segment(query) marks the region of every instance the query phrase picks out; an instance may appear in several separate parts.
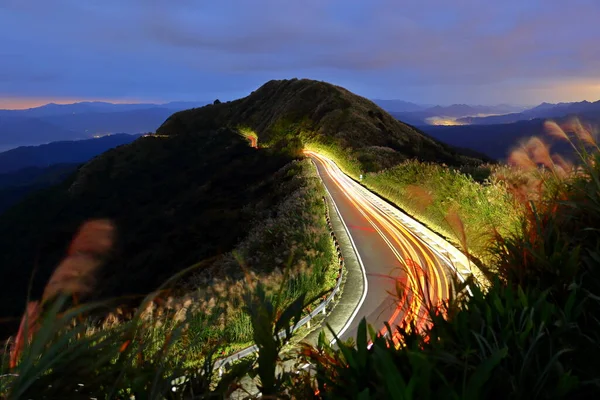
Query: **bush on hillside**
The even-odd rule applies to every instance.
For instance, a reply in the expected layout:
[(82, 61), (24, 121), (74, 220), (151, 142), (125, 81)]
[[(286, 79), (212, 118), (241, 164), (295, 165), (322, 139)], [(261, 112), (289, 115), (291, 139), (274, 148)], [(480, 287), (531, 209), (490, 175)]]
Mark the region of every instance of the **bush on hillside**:
[[(462, 232), (454, 226), (448, 216), (455, 211), (462, 219), (467, 240), (467, 247), (470, 253), (483, 260), (490, 261), (487, 249), (489, 242), (496, 233), (507, 234), (514, 232), (518, 225), (518, 219), (521, 214), (520, 207), (516, 202), (504, 183), (496, 178), (494, 174), (482, 183), (478, 183), (469, 175), (443, 165), (408, 160), (398, 165), (376, 173), (366, 174), (362, 181), (365, 186), (392, 202), (436, 232), (441, 234), (463, 251)], [(416, 186), (420, 189), (415, 191)]]

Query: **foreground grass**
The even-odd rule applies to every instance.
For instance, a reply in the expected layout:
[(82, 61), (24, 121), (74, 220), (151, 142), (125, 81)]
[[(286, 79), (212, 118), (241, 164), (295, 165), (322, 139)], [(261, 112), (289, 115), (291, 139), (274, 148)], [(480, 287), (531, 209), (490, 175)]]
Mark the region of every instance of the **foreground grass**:
[[(195, 335), (195, 329), (202, 327), (210, 329), (210, 321), (199, 324), (193, 311), (187, 310), (179, 319), (167, 314), (161, 318), (147, 319), (140, 311), (130, 320), (109, 328), (93, 329), (91, 321), (85, 317), (102, 306), (97, 304), (69, 308), (69, 296), (65, 294), (45, 303), (43, 311), (25, 320), (31, 324), (23, 333), (30, 338), (19, 349), (18, 363), (12, 365), (15, 346), (2, 355), (0, 369), (0, 398), (13, 399), (29, 398), (60, 399), (87, 399), (92, 398), (113, 399), (183, 399), (212, 397), (223, 398), (238, 388), (237, 383), (245, 375), (254, 371), (260, 376), (261, 390), (265, 393), (279, 391), (280, 381), (273, 371), (280, 359), (279, 352), (291, 338), (291, 330), (301, 317), (304, 306), (304, 295), (284, 308), (278, 296), (270, 297), (259, 282), (243, 294), (243, 309), (252, 322), (252, 340), (262, 348), (257, 359), (243, 360), (222, 376), (213, 367), (216, 359), (223, 350), (222, 341)], [(140, 305), (141, 311), (155, 299), (156, 292), (146, 298)], [(287, 334), (281, 339), (275, 338), (273, 334), (287, 328)], [(196, 358), (200, 351), (203, 355), (202, 363), (198, 364)]]
[[(212, 361), (257, 342), (257, 336), (257, 319), (265, 323), (257, 304), (269, 304), (272, 309), (270, 332), (289, 327), (290, 319), (275, 325), (284, 310), (293, 307), (294, 315), (307, 313), (310, 306), (319, 303), (335, 285), (338, 273), (337, 257), (325, 217), (324, 190), (309, 159), (289, 163), (269, 178), (279, 183), (276, 190), (286, 194), (278, 205), (262, 217), (232, 252), (209, 264), (205, 261), (191, 267), (171, 280), (170, 284), (150, 295), (135, 310), (111, 312), (106, 318), (106, 310), (115, 307), (107, 302), (88, 306), (71, 308), (69, 297), (61, 297), (57, 304), (47, 301), (29, 303), (36, 305), (36, 313), (23, 326), (34, 334), (32, 343), (25, 340), (31, 333), (20, 331), (20, 344), (27, 343), (17, 363), (7, 348), (2, 359), (0, 394), (10, 398), (45, 393), (45, 398), (60, 398), (66, 394), (73, 398), (99, 395), (118, 398), (133, 395), (137, 398), (164, 398), (174, 385), (172, 381), (180, 376), (197, 377), (203, 382), (179, 382), (182, 393), (194, 390), (198, 393), (214, 390), (222, 394), (228, 385), (213, 385)], [(50, 282), (92, 271), (69, 255)], [(73, 286), (69, 279), (62, 291), (88, 291), (87, 287)], [(77, 236), (72, 244), (89, 242)], [(275, 344), (281, 348), (291, 337)], [(183, 287), (174, 283), (188, 281)], [(253, 298), (255, 290), (261, 301)]]
[(261, 282), (270, 297), (279, 292), (281, 306), (287, 306), (303, 294), (313, 303), (319, 303), (336, 284), (338, 273), (337, 257), (326, 220), (326, 206), (323, 200), (325, 191), (310, 160), (294, 161), (278, 171), (271, 179), (282, 183), (277, 190), (287, 194), (274, 210), (262, 216), (247, 236), (236, 247), (209, 268), (202, 270), (192, 278), (191, 286), (196, 294), (195, 306), (201, 309), (210, 309), (213, 303), (222, 303), (227, 316), (222, 325), (223, 336), (229, 344), (244, 346), (250, 343), (252, 337), (251, 320), (241, 310), (240, 296), (246, 289), (247, 279)]

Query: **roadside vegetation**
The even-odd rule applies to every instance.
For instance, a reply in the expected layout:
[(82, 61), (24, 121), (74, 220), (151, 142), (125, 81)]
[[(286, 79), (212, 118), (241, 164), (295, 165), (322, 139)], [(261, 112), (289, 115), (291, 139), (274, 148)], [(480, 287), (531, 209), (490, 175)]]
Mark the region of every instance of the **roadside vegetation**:
[(256, 224), (245, 238), (231, 251), (207, 267), (193, 273), (187, 285), (195, 292), (194, 308), (206, 309), (217, 303), (224, 307), (221, 311), (227, 315), (227, 322), (215, 330), (223, 332), (219, 335), (228, 342), (228, 346), (237, 349), (252, 343), (251, 319), (241, 310), (240, 301), (249, 281), (260, 282), (267, 295), (271, 296), (278, 292), (278, 303), (284, 308), (303, 295), (307, 298), (306, 306), (321, 301), (335, 285), (338, 276), (337, 257), (325, 218), (326, 210), (323, 198), (325, 191), (310, 160), (302, 160), (288, 163), (270, 178), (281, 184), (275, 189), (287, 194), (282, 202), (272, 209), (264, 211), (256, 220)]
[[(497, 234), (512, 234), (518, 227), (520, 217), (524, 213), (520, 203), (511, 192), (513, 186), (520, 184), (524, 177), (521, 171), (499, 165), (489, 164), (454, 166), (412, 159), (402, 161), (390, 167), (374, 172), (363, 172), (360, 161), (333, 145), (309, 143), (305, 149), (322, 154), (333, 160), (346, 173), (377, 194), (395, 205), (462, 250), (468, 249), (469, 255), (483, 262), (491, 262), (492, 255), (488, 250), (490, 240)], [(377, 153), (386, 149), (378, 149), (372, 151), (372, 160), (377, 159)], [(460, 218), (462, 227), (455, 224), (456, 218)]]
[[(600, 370), (596, 361), (600, 351), (598, 315), (600, 292), (600, 237), (596, 228), (600, 222), (600, 154), (594, 136), (578, 123), (561, 127), (549, 121), (546, 125), (551, 134), (568, 142), (579, 155), (579, 163), (574, 167), (552, 152), (540, 138), (529, 139), (511, 154), (510, 161), (521, 183), (510, 187), (514, 196), (523, 202), (524, 210), (517, 232), (496, 235), (490, 242), (490, 250), (495, 256), (495, 276), (486, 292), (472, 286), (472, 296), (458, 297), (439, 307), (431, 307), (429, 314), (430, 324), (422, 332), (410, 326), (390, 327), (390, 338), (370, 337), (364, 324), (356, 339), (357, 347), (342, 345), (340, 349), (333, 349), (326, 343), (304, 349), (307, 359), (316, 366), (316, 381), (320, 398), (470, 398), (594, 398), (600, 393)], [(374, 345), (368, 350), (363, 346), (370, 338)]]
[[(488, 252), (489, 242), (497, 234), (506, 235), (514, 232), (518, 228), (519, 218), (522, 214), (522, 208), (510, 192), (506, 182), (506, 173), (512, 177), (515, 173), (505, 168), (501, 169), (495, 166), (483, 166), (469, 173), (443, 165), (410, 160), (376, 173), (365, 174), (362, 181), (365, 186), (396, 205), (454, 244), (458, 248), (464, 251), (466, 246), (470, 254), (483, 261), (489, 262), (492, 255)], [(472, 176), (486, 168), (488, 176), (479, 183)], [(455, 217), (461, 218), (462, 224), (457, 226)], [(500, 177), (499, 170), (505, 174)]]
[[(2, 392), (6, 397), (55, 398), (77, 392), (70, 398), (120, 398), (133, 395), (137, 398), (223, 398), (240, 389), (240, 383), (253, 376), (264, 398), (343, 398), (437, 398), (595, 398), (600, 392), (600, 370), (596, 361), (600, 355), (600, 326), (596, 317), (600, 311), (599, 238), (597, 228), (600, 224), (600, 154), (592, 134), (577, 127), (561, 127), (548, 123), (553, 134), (569, 140), (581, 155), (575, 167), (554, 156), (540, 139), (531, 139), (510, 155), (516, 183), (510, 191), (523, 202), (524, 211), (514, 232), (496, 234), (489, 242), (489, 251), (495, 255), (495, 275), (485, 292), (471, 285), (471, 296), (458, 295), (429, 310), (429, 323), (419, 330), (413, 326), (388, 327), (392, 335), (378, 338), (363, 322), (353, 342), (332, 349), (323, 339), (316, 346), (306, 345), (281, 353), (287, 340), (274, 339), (273, 332), (294, 325), (308, 299), (304, 294), (283, 300), (287, 279), (272, 295), (260, 281), (250, 277), (240, 291), (240, 304), (250, 323), (253, 341), (260, 344), (258, 356), (235, 365), (220, 376), (212, 367), (223, 342), (193, 331), (209, 331), (224, 314), (216, 313), (222, 303), (215, 299), (211, 312), (183, 312), (181, 319), (168, 314), (144, 321), (141, 310), (131, 321), (89, 333), (90, 325), (81, 321), (95, 305), (68, 307), (64, 298), (87, 286), (67, 285), (48, 291), (57, 294), (57, 300), (29, 308), (20, 331), (29, 328), (33, 339), (21, 341), (20, 357), (14, 357), (15, 345), (10, 346), (3, 359)], [(274, 367), (289, 357), (312, 366), (312, 372), (296, 367), (280, 371)], [(198, 373), (198, 365), (189, 359), (193, 348), (202, 349), (202, 373)]]
[[(516, 226), (518, 211), (502, 181), (491, 170), (496, 167), (486, 164), (490, 159), (471, 151), (457, 149), (437, 141), (415, 128), (395, 119), (372, 102), (337, 86), (318, 81), (294, 79), (268, 82), (247, 97), (233, 101), (175, 113), (158, 130), (159, 134), (175, 136), (199, 130), (225, 126), (235, 129), (251, 140), (258, 140), (259, 146), (298, 156), (304, 149), (318, 152), (334, 160), (342, 170), (357, 181), (363, 175), (363, 183), (372, 190), (395, 204), (443, 236), (462, 248), (459, 235), (455, 227), (448, 223), (448, 215), (458, 215), (465, 221), (471, 254), (481, 260), (487, 261), (485, 247), (496, 229), (505, 234)], [(419, 207), (422, 199), (413, 199), (410, 188), (418, 184), (433, 200), (428, 208)]]
[(305, 79), (270, 80), (245, 98), (175, 113), (157, 130), (157, 134), (173, 136), (223, 127), (251, 132), (258, 138), (259, 145), (269, 147), (279, 142), (294, 143), (299, 149), (315, 146), (344, 156), (338, 159), (347, 161), (354, 167), (346, 170), (357, 179), (359, 173), (378, 171), (412, 158), (433, 162), (441, 162), (451, 165), (479, 165), (485, 157), (456, 149), (432, 138), (415, 128), (397, 120), (368, 99), (358, 96), (341, 87), (324, 82)]
[[(104, 266), (96, 276), (98, 284), (85, 300), (91, 301), (118, 298), (129, 307), (135, 307), (142, 298), (171, 276), (192, 265), (199, 264), (198, 269), (210, 269), (206, 277), (240, 277), (244, 274), (238, 263), (218, 261), (222, 258), (232, 260), (231, 252), (241, 243), (247, 243), (237, 251), (246, 262), (246, 271), (258, 274), (286, 274), (288, 263), (296, 270), (303, 265), (316, 266), (315, 274), (304, 273), (311, 279), (299, 279), (299, 285), (312, 285), (311, 294), (328, 284), (322, 270), (333, 250), (326, 248), (328, 236), (322, 194), (314, 169), (309, 161), (298, 162), (292, 153), (273, 149), (253, 149), (236, 131), (222, 129), (172, 137), (143, 137), (132, 143), (107, 152), (85, 164), (62, 183), (33, 194), (0, 216), (0, 282), (11, 282), (0, 292), (0, 333), (6, 337), (16, 329), (29, 286), (32, 298), (39, 298), (47, 280), (63, 256), (66, 246), (82, 221), (95, 218), (108, 218), (116, 224), (118, 239)], [(187, 291), (192, 277), (179, 285)]]

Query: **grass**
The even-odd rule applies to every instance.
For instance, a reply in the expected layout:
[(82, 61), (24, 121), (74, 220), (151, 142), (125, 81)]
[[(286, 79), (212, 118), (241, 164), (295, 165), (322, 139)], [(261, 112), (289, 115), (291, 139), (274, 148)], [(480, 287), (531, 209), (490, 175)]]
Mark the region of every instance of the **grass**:
[(410, 160), (377, 173), (366, 174), (362, 181), (365, 186), (398, 206), (453, 243), (459, 248), (464, 250), (461, 237), (463, 233), (452, 222), (448, 215), (456, 212), (463, 222), (469, 251), (480, 259), (489, 261), (487, 250), (489, 242), (496, 233), (504, 235), (514, 232), (517, 227), (521, 213), (518, 205), (504, 183), (498, 179), (494, 174), (483, 183), (476, 182), (473, 177), (458, 170), (441, 165)]
[[(596, 398), (600, 392), (600, 321), (600, 249), (600, 153), (593, 137), (578, 125), (562, 127), (555, 134), (569, 141), (581, 157), (576, 167), (559, 161), (540, 140), (529, 140), (512, 154), (513, 171), (498, 176), (511, 194), (522, 201), (523, 211), (514, 230), (496, 233), (488, 242), (496, 275), (486, 291), (471, 286), (472, 297), (454, 296), (442, 305), (430, 306), (423, 329), (407, 324), (388, 328), (389, 336), (379, 336), (363, 321), (352, 344), (338, 342), (338, 348), (331, 348), (323, 338), (317, 346), (301, 345), (294, 356), (297, 363), (310, 362), (313, 371), (278, 369), (287, 358), (281, 351), (291, 337), (280, 340), (272, 335), (280, 329), (293, 327), (308, 302), (306, 292), (314, 289), (310, 276), (303, 274), (320, 255), (314, 254), (294, 258), (296, 248), (306, 252), (304, 241), (293, 234), (282, 235), (298, 223), (306, 238), (319, 237), (308, 215), (285, 212), (303, 195), (302, 187), (271, 216), (274, 222), (258, 228), (237, 250), (239, 254), (257, 256), (249, 262), (265, 263), (267, 248), (275, 248), (282, 257), (260, 271), (274, 274), (271, 281), (247, 274), (244, 285), (230, 285), (239, 296), (216, 297), (203, 308), (168, 311), (155, 318), (141, 318), (156, 295), (147, 297), (129, 322), (88, 332), (90, 315), (99, 305), (69, 305), (74, 293), (89, 290), (87, 284), (67, 284), (63, 290), (53, 289), (54, 300), (42, 300), (42, 313), (32, 312), (32, 325), (24, 318), (20, 361), (10, 368), (8, 354), (2, 361), (0, 393), (8, 398), (65, 398), (124, 398), (168, 398), (225, 397), (237, 390), (242, 377), (254, 376), (264, 398), (478, 399), (483, 398)], [(256, 359), (240, 362), (220, 378), (212, 369), (215, 352), (220, 350), (224, 340), (214, 330), (222, 324), (231, 328), (230, 334), (242, 337), (249, 332), (260, 349)], [(293, 240), (294, 246), (285, 254), (275, 247), (280, 240)], [(461, 189), (466, 182), (433, 171), (431, 179), (445, 177)], [(234, 305), (246, 315), (233, 324), (228, 312)], [(310, 170), (307, 160), (288, 167)], [(87, 253), (99, 257), (103, 255), (93, 247)], [(68, 283), (71, 274), (56, 274)], [(176, 391), (171, 391), (175, 381), (180, 382)], [(283, 168), (281, 174), (297, 175)], [(317, 197), (311, 207), (319, 208)], [(90, 241), (76, 241), (83, 246)]]
[[(509, 215), (507, 221), (499, 216), (505, 210), (515, 209), (514, 204), (508, 204), (506, 192), (501, 186), (490, 183), (481, 188), (457, 170), (470, 171), (478, 179), (483, 160), (470, 156), (433, 139), (414, 128), (397, 120), (373, 103), (342, 88), (323, 82), (293, 79), (280, 81), (270, 81), (245, 98), (231, 102), (175, 113), (158, 130), (159, 134), (175, 136), (223, 126), (235, 128), (244, 136), (257, 139), (261, 147), (277, 150), (298, 157), (303, 149), (318, 152), (333, 159), (345, 173), (358, 180), (360, 175), (366, 176), (365, 185), (408, 211), (431, 228), (456, 243), (456, 235), (444, 220), (445, 216), (456, 208), (465, 221), (474, 222), (469, 227), (471, 251), (479, 254), (491, 231), (489, 225), (510, 229), (514, 222), (514, 215)], [(422, 185), (421, 171), (430, 181), (426, 182), (434, 200), (433, 208), (422, 211), (406, 200), (405, 185)], [(443, 199), (460, 184), (465, 184), (464, 196), (451, 201)], [(431, 163), (445, 163), (457, 169), (456, 174), (441, 167), (437, 171)], [(450, 187), (439, 179), (452, 179)], [(411, 171), (410, 179), (403, 176)], [(489, 205), (486, 197), (494, 201)], [(409, 161), (418, 159), (424, 162)]]
[(401, 163), (377, 172), (366, 172), (360, 161), (354, 156), (334, 145), (325, 145), (321, 143), (307, 143), (305, 149), (317, 152), (333, 160), (347, 174), (357, 181), (362, 174), (361, 184), (397, 206), (464, 251), (464, 246), (461, 239), (463, 232), (454, 225), (448, 215), (456, 213), (463, 222), (469, 251), (473, 255), (486, 262), (491, 261), (488, 249), (490, 240), (498, 233), (505, 235), (514, 232), (517, 228), (523, 211), (510, 190), (510, 184), (514, 184), (523, 175), (513, 169), (499, 166), (454, 167), (415, 160), (406, 160)]
[(286, 194), (281, 202), (269, 212), (259, 216), (250, 232), (236, 247), (205, 271), (201, 271), (193, 278), (199, 290), (210, 287), (214, 289), (209, 292), (218, 297), (234, 297), (243, 290), (238, 286), (249, 274), (253, 279), (260, 280), (270, 293), (285, 281), (287, 286), (285, 303), (295, 300), (300, 293), (306, 293), (309, 298), (316, 298), (330, 290), (335, 284), (338, 271), (336, 254), (326, 221), (326, 206), (323, 200), (325, 192), (315, 168), (308, 159), (289, 163), (274, 174), (270, 179), (281, 184), (275, 190)]
[[(111, 224), (100, 221), (90, 223), (95, 229), (85, 228), (73, 239), (69, 254), (47, 284), (43, 301), (32, 317), (33, 324), (25, 323), (19, 335), (23, 339), (11, 346), (12, 352), (4, 351), (0, 394), (10, 398), (42, 392), (45, 384), (53, 385), (48, 398), (64, 396), (91, 396), (99, 393), (110, 394), (118, 398), (132, 394), (139, 398), (160, 398), (171, 389), (170, 380), (183, 375), (194, 376), (198, 370), (205, 370), (201, 385), (206, 391), (213, 380), (210, 368), (212, 357), (222, 357), (256, 342), (257, 323), (252, 314), (258, 305), (248, 306), (254, 290), (261, 293), (260, 304), (271, 304), (275, 311), (269, 318), (278, 319), (287, 307), (299, 308), (298, 298), (303, 298), (299, 313), (304, 314), (311, 303), (318, 303), (335, 285), (338, 272), (337, 258), (325, 217), (324, 190), (309, 159), (286, 164), (269, 179), (280, 183), (276, 190), (286, 193), (281, 202), (264, 217), (230, 253), (208, 266), (204, 261), (184, 272), (193, 277), (187, 287), (191, 292), (182, 297), (175, 295), (181, 290), (171, 285), (147, 297), (133, 313), (132, 317), (103, 316), (113, 305), (106, 303), (72, 308), (70, 296), (74, 299), (92, 290), (90, 277), (112, 245), (112, 232), (105, 240), (100, 233), (115, 230)], [(91, 367), (75, 373), (57, 354), (64, 354), (70, 363), (90, 363)], [(78, 258), (81, 250), (99, 258), (93, 262)], [(32, 382), (26, 381), (27, 373), (45, 377)], [(264, 339), (277, 349), (289, 341), (289, 337), (274, 344)], [(287, 325), (283, 322), (268, 329), (278, 331)], [(62, 295), (56, 305), (50, 301), (57, 295)], [(63, 378), (54, 371), (69, 371)], [(236, 277), (241, 262), (243, 273)], [(17, 355), (12, 355), (15, 348), (22, 348)], [(182, 274), (171, 282), (181, 281)], [(31, 332), (34, 342), (27, 340)], [(81, 388), (75, 381), (84, 382)]]
[[(511, 190), (524, 206), (517, 230), (496, 236), (489, 241), (490, 251), (494, 256), (496, 276), (485, 292), (473, 285), (471, 297), (453, 298), (439, 307), (429, 307), (427, 328), (419, 330), (414, 326), (389, 327), (389, 337), (371, 335), (364, 321), (358, 331), (356, 346), (340, 344), (339, 349), (333, 349), (324, 340), (317, 347), (307, 346), (301, 352), (314, 367), (316, 379), (310, 382), (321, 398), (406, 398), (433, 399), (528, 398), (594, 398), (600, 393), (600, 370), (596, 361), (600, 351), (600, 327), (597, 317), (600, 308), (600, 241), (596, 227), (600, 222), (600, 154), (591, 134), (576, 127), (560, 127), (558, 134), (568, 141), (580, 155), (579, 165), (571, 166), (555, 157), (540, 139), (530, 140), (514, 151), (511, 160), (515, 169), (505, 181), (514, 180)], [(374, 343), (368, 351), (366, 344), (370, 339)]]
[(356, 180), (358, 180), (360, 175), (363, 172), (359, 160), (333, 144), (328, 145), (316, 142), (310, 142), (305, 144), (305, 150), (312, 151), (321, 154), (335, 161), (338, 166), (347, 174)]

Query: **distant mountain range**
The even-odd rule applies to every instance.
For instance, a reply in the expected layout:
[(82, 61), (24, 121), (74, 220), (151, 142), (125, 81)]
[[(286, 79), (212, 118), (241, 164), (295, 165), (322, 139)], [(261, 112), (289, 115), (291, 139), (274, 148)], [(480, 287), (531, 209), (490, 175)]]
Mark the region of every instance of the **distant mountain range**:
[(75, 141), (60, 141), (42, 145), (34, 146), (24, 146), (0, 153), (0, 174), (17, 171), (29, 167), (39, 167), (43, 168), (55, 164), (76, 164), (85, 162), (98, 155), (110, 149), (121, 145), (130, 143), (141, 135), (118, 134), (105, 136), (100, 138)]
[(401, 100), (392, 99), (388, 100), (376, 99), (371, 100), (380, 107), (389, 112), (411, 112), (422, 111), (433, 106), (430, 105), (422, 105), (409, 102)]
[[(462, 104), (457, 104), (446, 107), (436, 106), (419, 111), (403, 112), (390, 112), (393, 116), (403, 122), (417, 127), (439, 140), (460, 148), (469, 148), (499, 160), (505, 159), (511, 150), (521, 140), (531, 136), (544, 136), (543, 122), (551, 118), (559, 122), (564, 122), (571, 118), (576, 117), (585, 123), (596, 127), (600, 126), (600, 101), (593, 102), (582, 101), (567, 103), (543, 103), (537, 106), (515, 112), (513, 110), (524, 107), (503, 104), (495, 106), (474, 106)], [(570, 148), (560, 143), (554, 143), (553, 149), (567, 157), (572, 154)], [(495, 115), (481, 116), (486, 114), (499, 114)]]
[(131, 111), (143, 109), (152, 109), (157, 108), (175, 110), (180, 110), (204, 106), (210, 102), (205, 101), (189, 102), (178, 101), (161, 104), (147, 103), (118, 104), (106, 102), (80, 102), (69, 104), (61, 104), (51, 103), (37, 107), (27, 109), (15, 110), (8, 110), (4, 109), (0, 110), (0, 117), (9, 116), (34, 117), (46, 117), (59, 115), (72, 114), (102, 113)]
[(507, 124), (525, 120), (531, 120), (539, 118), (554, 118), (566, 116), (583, 114), (587, 117), (593, 117), (593, 114), (600, 114), (600, 101), (592, 102), (587, 101), (575, 102), (550, 103), (544, 102), (534, 107), (508, 104), (502, 104), (489, 106), (483, 105), (454, 104), (449, 106), (434, 106), (418, 104), (399, 100), (386, 100), (376, 99), (372, 101), (401, 121), (419, 127), (431, 125), (482, 125)]
[[(435, 125), (458, 124), (457, 120), (461, 118), (473, 116), (492, 115), (504, 114), (520, 112), (526, 109), (526, 107), (506, 104), (502, 104), (490, 106), (459, 104), (455, 104), (448, 106), (420, 106), (416, 104), (403, 102), (396, 100), (376, 100), (375, 102), (398, 119), (406, 123), (417, 126), (426, 125)], [(406, 103), (406, 107), (402, 107), (402, 103)]]
[(55, 142), (43, 145), (21, 147), (0, 153), (0, 214), (26, 196), (42, 189), (61, 182), (75, 172), (81, 164), (110, 149), (121, 145), (131, 143), (141, 135), (116, 134), (95, 139)]
[(490, 114), (504, 114), (522, 110), (526, 107), (506, 104), (502, 104), (490, 106), (480, 105), (454, 104), (446, 107), (438, 106), (430, 108), (424, 111), (435, 116), (460, 117), (467, 115)]
[[(142, 103), (134, 104), (116, 104), (104, 102), (84, 102), (62, 105), (53, 103), (25, 110), (0, 110), (0, 150), (23, 145), (35, 145), (58, 141), (64, 142), (53, 147), (33, 150), (18, 149), (13, 152), (0, 153), (0, 173), (13, 171), (30, 166), (45, 167), (51, 164), (84, 162), (95, 155), (117, 145), (133, 140), (130, 136), (111, 135), (105, 141), (77, 142), (78, 150), (68, 150), (73, 145), (63, 141), (79, 140), (122, 132), (131, 133), (153, 132), (175, 112), (204, 106), (210, 102), (195, 102), (174, 102), (163, 104)], [(492, 106), (459, 104), (447, 106), (434, 106), (414, 103), (396, 99), (388, 100), (377, 99), (373, 101), (403, 123), (418, 127), (437, 138), (456, 146), (480, 151), (494, 158), (503, 158), (518, 138), (541, 133), (541, 125), (544, 119), (575, 115), (592, 122), (600, 120), (600, 102), (545, 103), (529, 108), (522, 106), (502, 104)], [(463, 125), (451, 129), (434, 125)]]
[(0, 110), (0, 148), (47, 143), (54, 141), (85, 139), (101, 135), (124, 132), (133, 134), (138, 133), (152, 132), (159, 126), (172, 114), (178, 111), (203, 106), (209, 102), (175, 102), (163, 104), (151, 104), (147, 103), (133, 104), (117, 104), (102, 102), (81, 102), (72, 104), (61, 105), (52, 103), (43, 106), (22, 110)]
[[(548, 118), (536, 118), (528, 120), (523, 120), (511, 123), (447, 126), (420, 126), (422, 130), (437, 139), (454, 146), (469, 148), (487, 155), (498, 160), (506, 159), (510, 151), (519, 144), (519, 141), (532, 136), (542, 137), (545, 141), (552, 144), (552, 150), (559, 153), (568, 158), (572, 157), (572, 149), (566, 143), (554, 140), (545, 133), (544, 123)], [(588, 113), (570, 114), (552, 119), (560, 124), (566, 122), (576, 116), (583, 124), (594, 126), (600, 126), (600, 113), (596, 112), (586, 112)]]
[(593, 102), (585, 101), (580, 102), (566, 103), (551, 104), (553, 103), (543, 103), (535, 107), (519, 113), (512, 113), (504, 115), (500, 115), (483, 117), (471, 117), (458, 119), (457, 122), (462, 123), (476, 125), (503, 124), (525, 120), (529, 120), (537, 118), (553, 118), (565, 116), (571, 114), (591, 114), (596, 113), (600, 114), (600, 101)]

